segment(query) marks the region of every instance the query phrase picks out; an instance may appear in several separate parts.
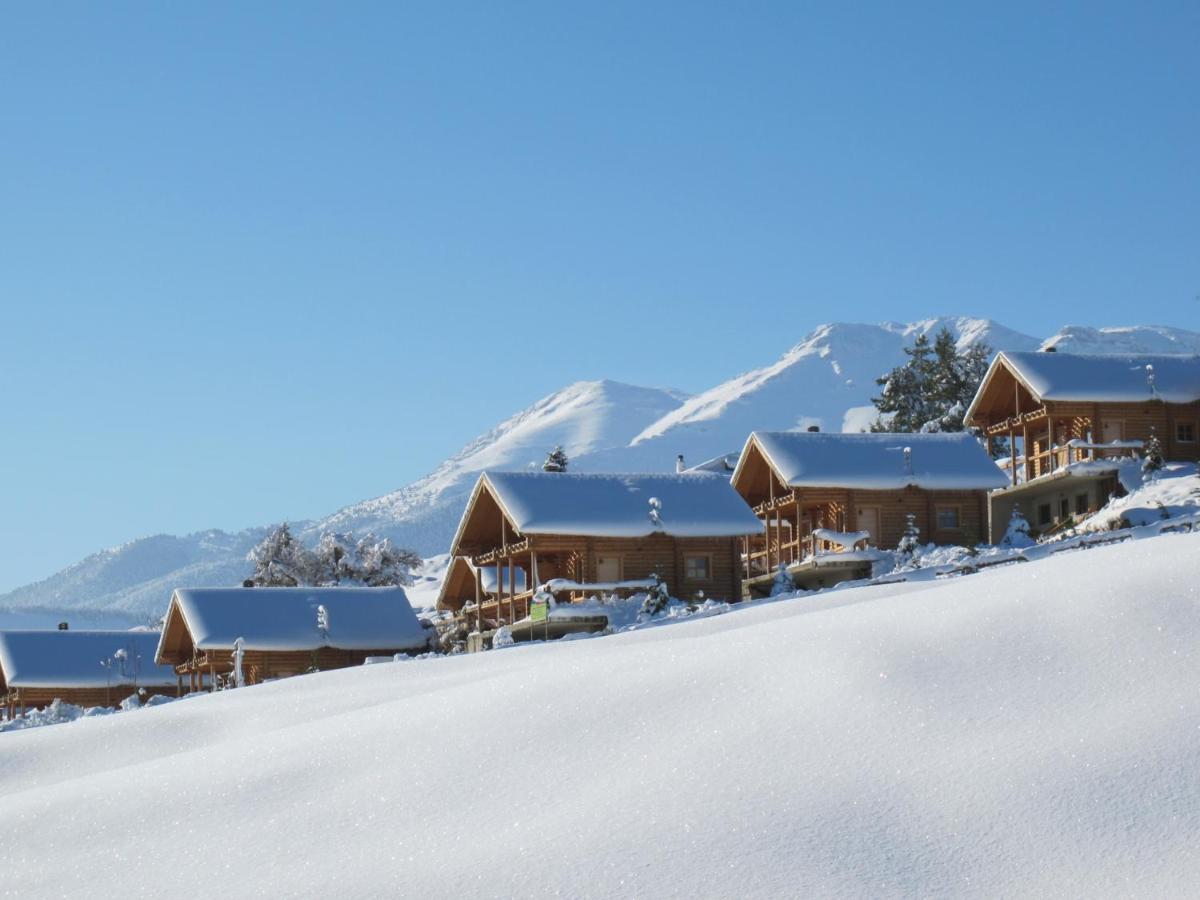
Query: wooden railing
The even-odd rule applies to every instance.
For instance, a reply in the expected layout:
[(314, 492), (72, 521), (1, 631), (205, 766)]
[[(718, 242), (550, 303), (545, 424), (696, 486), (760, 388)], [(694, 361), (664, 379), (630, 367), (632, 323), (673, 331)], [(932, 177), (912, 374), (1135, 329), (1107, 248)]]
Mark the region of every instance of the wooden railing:
[(1137, 440), (1112, 442), (1107, 444), (1098, 444), (1078, 439), (1074, 439), (1064, 444), (1054, 445), (1036, 453), (999, 459), (996, 464), (1011, 476), (1014, 464), (1016, 468), (1016, 483), (1021, 484), (1049, 474), (1070, 465), (1100, 459), (1137, 458), (1144, 443)]

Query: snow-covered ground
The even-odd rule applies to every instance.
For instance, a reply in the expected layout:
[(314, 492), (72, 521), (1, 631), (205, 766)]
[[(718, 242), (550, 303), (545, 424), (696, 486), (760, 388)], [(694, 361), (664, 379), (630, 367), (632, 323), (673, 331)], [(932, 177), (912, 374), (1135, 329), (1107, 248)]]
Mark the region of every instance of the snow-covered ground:
[(310, 676), (108, 716), (0, 735), (0, 891), (12, 896), (154, 896), (187, 891), (216, 896), (843, 896), (1187, 896), (1200, 879), (1200, 551), (1200, 534), (1187, 533), (1063, 555), (962, 578), (833, 591), (601, 638), (517, 646), (489, 653), (389, 663)]
[(1200, 473), (1195, 463), (1167, 463), (1162, 470), (1147, 477), (1141, 472), (1141, 460), (1122, 460), (1117, 475), (1127, 492), (1126, 496), (1112, 499), (1099, 511), (1082, 522), (1074, 531), (1080, 533), (1112, 530), (1116, 528), (1147, 525), (1166, 519), (1200, 512)]

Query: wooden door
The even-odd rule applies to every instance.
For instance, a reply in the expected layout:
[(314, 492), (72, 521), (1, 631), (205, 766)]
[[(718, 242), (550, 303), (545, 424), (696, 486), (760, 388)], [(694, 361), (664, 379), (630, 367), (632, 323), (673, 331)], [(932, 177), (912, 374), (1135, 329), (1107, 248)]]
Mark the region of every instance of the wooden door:
[(621, 559), (620, 555), (607, 554), (601, 555), (596, 556), (596, 581), (602, 583), (622, 581), (622, 572)]
[(870, 545), (879, 547), (880, 522), (880, 507), (863, 507), (856, 510), (857, 531), (867, 531), (870, 535)]
[(1102, 443), (1110, 443), (1122, 440), (1123, 430), (1123, 423), (1120, 421), (1104, 421), (1102, 424), (1103, 428), (1102, 439)]

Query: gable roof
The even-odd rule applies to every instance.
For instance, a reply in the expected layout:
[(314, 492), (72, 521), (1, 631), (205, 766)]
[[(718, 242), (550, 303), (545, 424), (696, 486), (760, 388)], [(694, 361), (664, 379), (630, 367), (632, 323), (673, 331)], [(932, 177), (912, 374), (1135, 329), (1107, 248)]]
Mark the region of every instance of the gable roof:
[[(790, 487), (834, 487), (879, 490), (901, 489), (910, 486), (940, 490), (987, 489), (1002, 487), (1008, 482), (976, 438), (967, 433), (903, 434), (885, 433), (752, 432), (733, 477), (735, 484), (743, 470), (751, 446), (756, 445), (783, 482)], [(910, 450), (906, 464), (905, 448)]]
[[(180, 616), (196, 647), (201, 650), (232, 650), (235, 640), (242, 637), (244, 649), (275, 651), (315, 650), (324, 647), (351, 650), (415, 649), (426, 644), (426, 634), (401, 587), (240, 587), (224, 588), (176, 589), (172, 596), (164, 639), (171, 628), (173, 616)], [(318, 627), (318, 605), (326, 608), (328, 625), (326, 633)], [(158, 658), (162, 658), (164, 643), (159, 642)]]
[[(479, 492), (489, 490), (512, 525), (522, 534), (550, 534), (607, 537), (642, 537), (657, 533), (680, 537), (712, 537), (739, 536), (756, 533), (761, 524), (725, 477), (707, 473), (657, 474), (588, 474), (529, 472), (484, 472), (480, 477), (456, 534), (453, 547), (457, 548)], [(658, 525), (651, 519), (651, 498), (658, 501)]]
[[(1041, 400), (1088, 402), (1142, 402), (1154, 399), (1175, 403), (1189, 403), (1200, 399), (1200, 355), (1093, 355), (1062, 353), (1006, 351), (997, 355), (984, 378), (985, 386), (999, 365), (1007, 367), (1034, 396)], [(983, 389), (982, 384), (968, 411), (968, 418), (973, 414)], [(1153, 387), (1148, 376), (1147, 365), (1153, 368)]]
[(176, 676), (172, 668), (154, 663), (160, 633), (151, 631), (72, 631), (45, 630), (41, 631), (0, 631), (0, 681), (13, 688), (89, 688), (130, 685), (134, 680), (128, 664), (124, 675), (118, 660), (109, 669), (101, 664), (122, 651), (138, 668), (136, 684), (150, 686), (176, 685)]

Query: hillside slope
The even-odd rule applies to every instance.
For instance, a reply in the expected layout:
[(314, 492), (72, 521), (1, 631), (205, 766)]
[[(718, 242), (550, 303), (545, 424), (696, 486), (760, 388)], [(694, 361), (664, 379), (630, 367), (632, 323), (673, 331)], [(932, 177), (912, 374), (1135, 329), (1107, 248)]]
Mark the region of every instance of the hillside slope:
[(731, 611), (724, 615), (591, 640), (520, 646), (486, 654), (410, 661), (309, 676), (100, 719), (0, 735), (0, 887), (14, 896), (154, 896), (195, 890), (223, 896), (581, 896), (602, 897), (1183, 896), (1200, 877), (1200, 748), (1195, 687), (1200, 677), (1200, 545), (1200, 534), (1162, 537), (939, 582), (851, 589)]
[[(739, 449), (750, 429), (787, 429), (817, 424), (826, 430), (861, 430), (875, 417), (870, 404), (877, 376), (903, 360), (903, 348), (918, 335), (949, 326), (963, 347), (980, 340), (997, 349), (1031, 349), (1040, 341), (985, 319), (958, 317), (925, 320), (907, 324), (830, 324), (816, 329), (774, 363), (735, 377), (690, 399), (675, 391), (633, 386), (610, 381), (581, 382), (554, 393), (484, 433), (427, 476), (402, 489), (346, 507), (313, 523), (293, 523), (305, 538), (314, 541), (322, 530), (373, 531), (429, 556), (446, 551), (468, 491), (482, 468), (519, 469), (538, 465), (554, 444), (563, 444), (576, 471), (670, 471), (679, 452), (692, 464)], [(97, 554), (45, 580), (0, 596), (0, 626), (11, 620), (13, 611), (33, 611), (48, 619), (101, 612), (133, 625), (160, 615), (171, 587), (188, 582), (197, 586), (235, 583), (246, 575), (245, 553), (262, 528), (234, 535), (212, 532), (183, 538), (153, 537)], [(1158, 326), (1136, 326), (1127, 328), (1093, 329), (1068, 327), (1046, 341), (1064, 350), (1126, 352), (1200, 349), (1200, 334)], [(121, 556), (137, 556), (138, 567), (123, 566)]]

